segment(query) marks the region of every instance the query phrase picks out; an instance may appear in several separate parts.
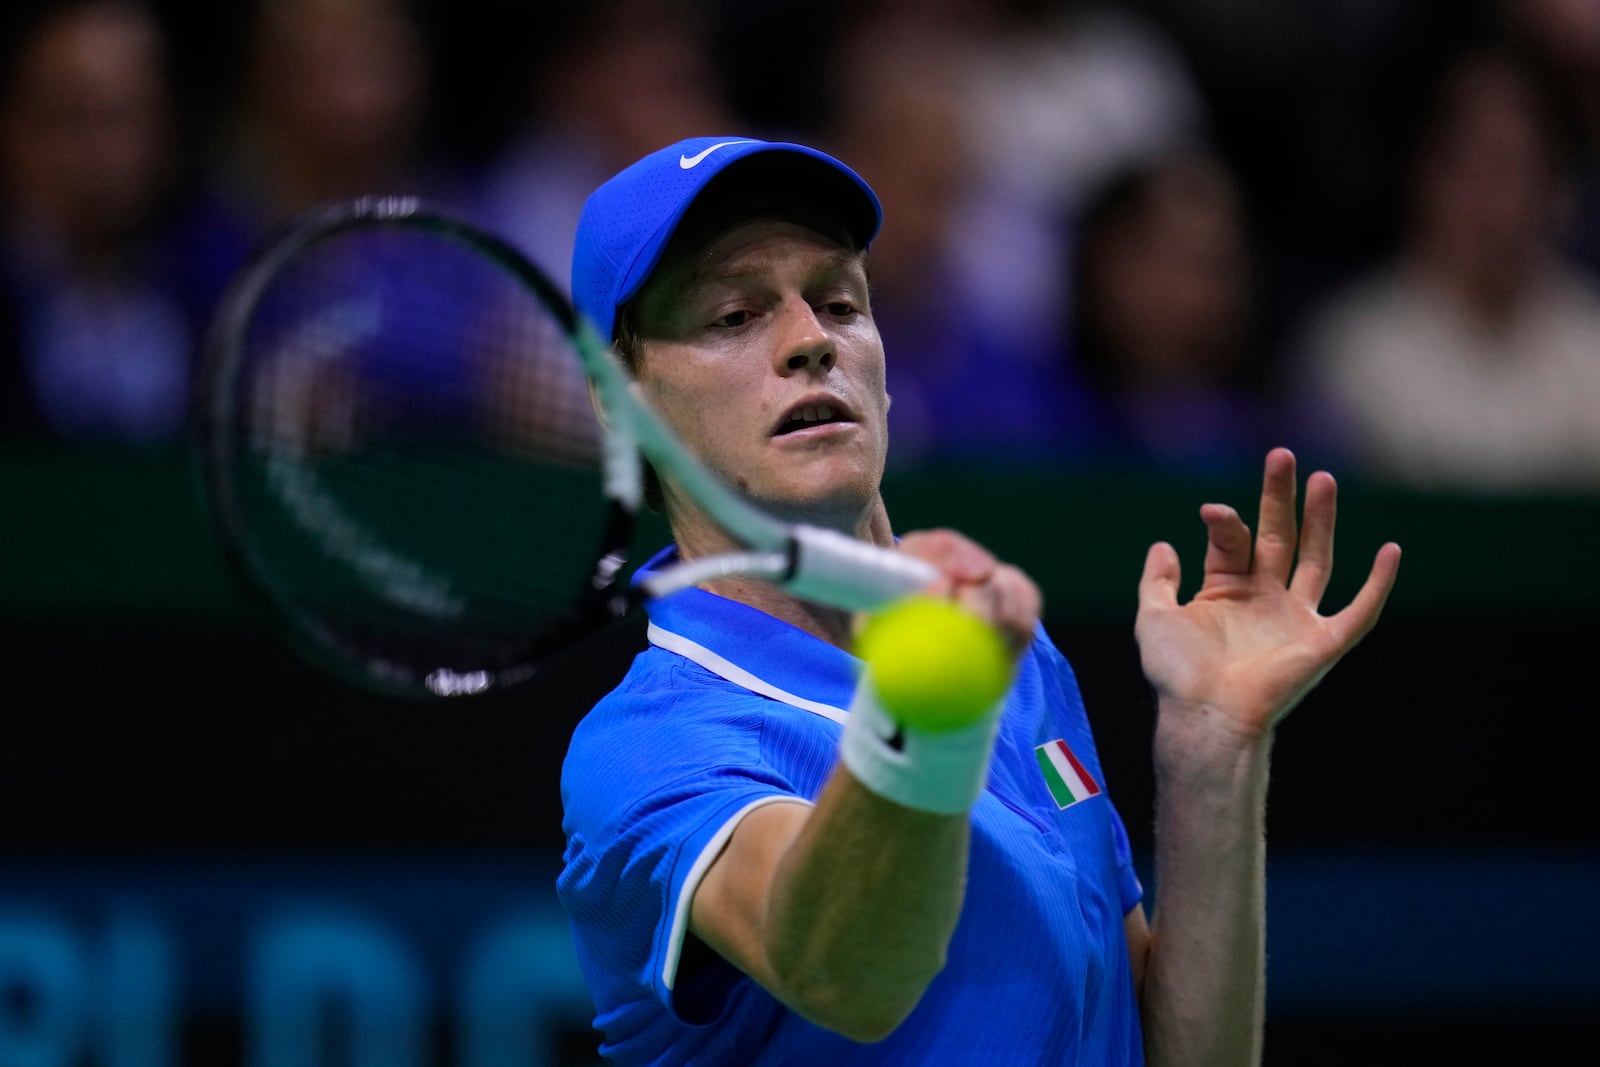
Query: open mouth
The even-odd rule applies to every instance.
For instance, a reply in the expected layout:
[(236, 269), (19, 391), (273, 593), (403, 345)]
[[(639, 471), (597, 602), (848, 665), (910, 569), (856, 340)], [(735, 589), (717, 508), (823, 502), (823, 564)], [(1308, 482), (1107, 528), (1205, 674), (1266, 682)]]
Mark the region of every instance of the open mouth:
[(798, 431), (832, 423), (850, 421), (848, 415), (841, 408), (829, 403), (810, 403), (801, 405), (790, 411), (774, 431), (774, 436), (780, 436)]

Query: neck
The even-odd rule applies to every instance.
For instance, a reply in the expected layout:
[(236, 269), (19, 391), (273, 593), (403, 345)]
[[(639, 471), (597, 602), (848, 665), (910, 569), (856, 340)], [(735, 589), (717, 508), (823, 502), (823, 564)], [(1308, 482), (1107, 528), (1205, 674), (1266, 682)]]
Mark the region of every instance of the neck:
[[(837, 647), (849, 649), (854, 637), (854, 613), (821, 605), (795, 597), (780, 586), (756, 578), (728, 577), (704, 583), (703, 588), (717, 595), (751, 606)], [(670, 523), (681, 560), (691, 560), (742, 549), (728, 535), (697, 510), (678, 512), (669, 508)], [(877, 498), (853, 527), (844, 531), (862, 540), (885, 547), (894, 546), (892, 530), (882, 499)]]

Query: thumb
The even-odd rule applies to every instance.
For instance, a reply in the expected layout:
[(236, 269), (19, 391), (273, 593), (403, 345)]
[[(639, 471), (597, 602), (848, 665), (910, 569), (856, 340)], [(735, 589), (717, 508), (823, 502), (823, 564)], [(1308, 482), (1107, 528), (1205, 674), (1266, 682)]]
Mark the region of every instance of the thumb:
[(1176, 606), (1181, 569), (1177, 552), (1168, 542), (1159, 542), (1152, 544), (1147, 553), (1139, 586), (1139, 610), (1153, 609)]

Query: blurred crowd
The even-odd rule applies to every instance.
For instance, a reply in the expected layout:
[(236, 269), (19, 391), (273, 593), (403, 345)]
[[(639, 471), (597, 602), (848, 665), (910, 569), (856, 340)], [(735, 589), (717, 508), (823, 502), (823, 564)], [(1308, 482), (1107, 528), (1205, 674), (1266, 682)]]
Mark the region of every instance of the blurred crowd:
[(1233, 0), (770, 0), (600, 0), (553, 9), (498, 0), (262, 0), (221, 6), (140, 0), (10, 0), (0, 61), (0, 432), (11, 447), (181, 448), (190, 378), (218, 296), (269, 226), (301, 208), (363, 193), (421, 193), (485, 222), (564, 282), (578, 210), (593, 185), (640, 154), (687, 135), (730, 133), (801, 139), (833, 151), (874, 184), (888, 212), (873, 253), (873, 309), (889, 352), (893, 462), (1130, 466), (1186, 472), (1254, 471), (1267, 447), (1288, 443), (1309, 462), (1428, 489), (1600, 492), (1600, 4), (1590, 0), (1478, 0), (1472, 3), (1249, 5)]

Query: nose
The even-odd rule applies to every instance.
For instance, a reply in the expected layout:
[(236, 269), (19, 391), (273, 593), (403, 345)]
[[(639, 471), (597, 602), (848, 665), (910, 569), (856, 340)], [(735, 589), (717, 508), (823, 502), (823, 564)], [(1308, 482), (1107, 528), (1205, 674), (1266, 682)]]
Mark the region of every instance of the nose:
[(837, 351), (834, 341), (808, 302), (797, 298), (790, 298), (780, 307), (781, 325), (774, 356), (779, 374), (790, 374), (829, 370), (836, 364)]

